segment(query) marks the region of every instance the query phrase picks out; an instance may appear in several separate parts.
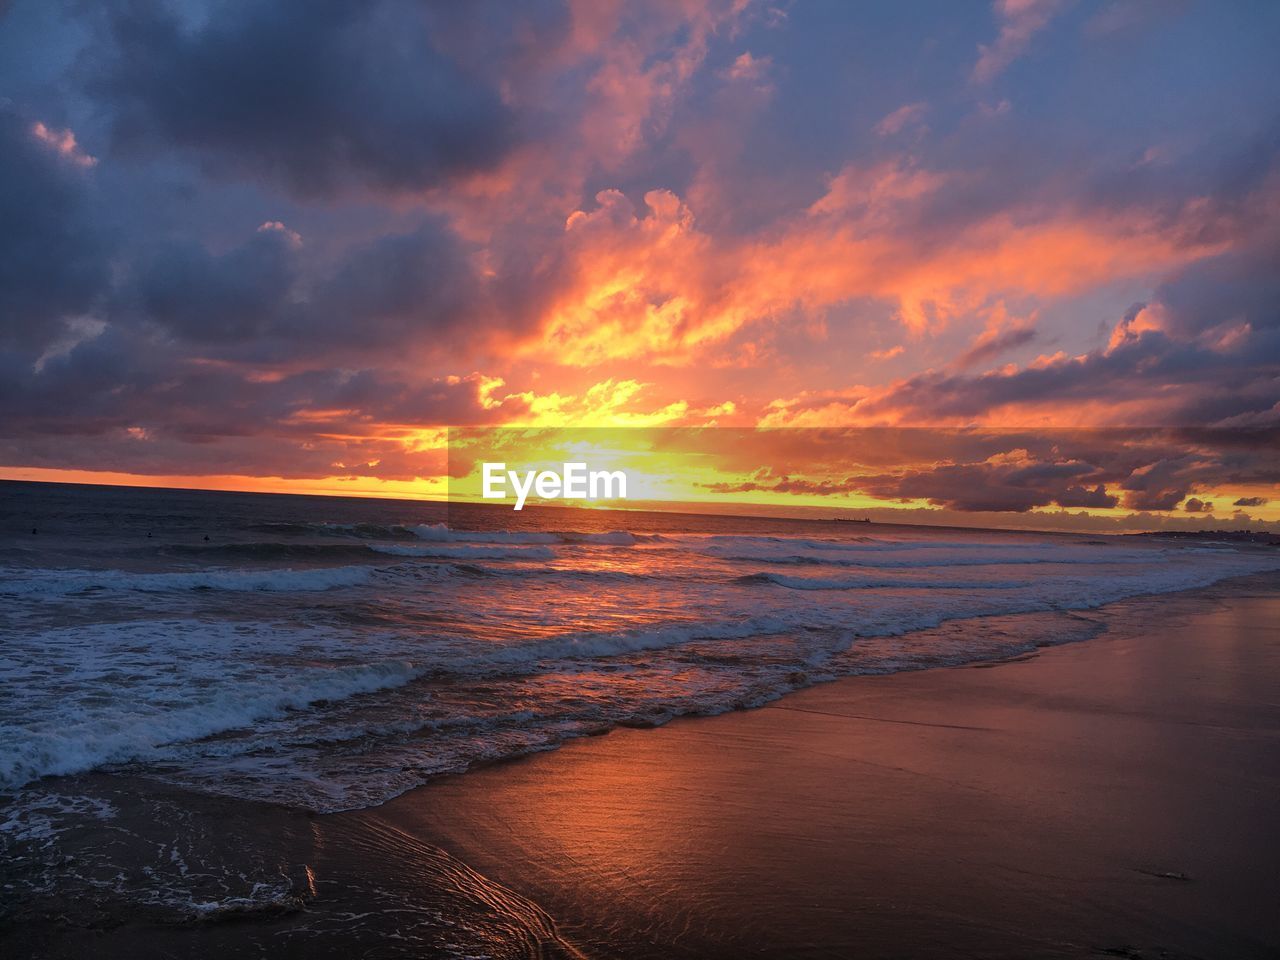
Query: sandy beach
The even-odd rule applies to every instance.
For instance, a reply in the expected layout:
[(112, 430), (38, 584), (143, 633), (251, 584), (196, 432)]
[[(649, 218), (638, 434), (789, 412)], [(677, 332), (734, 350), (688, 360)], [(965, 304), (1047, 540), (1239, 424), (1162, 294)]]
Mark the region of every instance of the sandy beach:
[[(1273, 578), (1256, 577), (1185, 595), (1137, 599), (1075, 616), (1106, 628), (1099, 637), (1003, 662), (842, 680), (797, 693), (765, 708), (574, 741), (561, 749), (434, 782), (375, 809), (319, 816), (100, 775), (74, 778), (67, 789), (110, 797), (123, 812), (110, 831), (85, 829), (60, 851), (88, 865), (112, 835), (111, 866), (156, 886), (155, 862), (174, 826), (252, 880), (254, 870), (282, 877), (291, 893), (264, 907), (223, 906), (183, 921), (118, 902), (100, 882), (76, 902), (26, 902), (6, 917), (0, 936), (6, 955), (53, 957), (282, 956), (713, 957), (1270, 957), (1280, 948), (1275, 853), (1280, 846), (1275, 800), (1280, 780), (1280, 598)], [(987, 630), (1018, 630), (1012, 617), (975, 625)]]

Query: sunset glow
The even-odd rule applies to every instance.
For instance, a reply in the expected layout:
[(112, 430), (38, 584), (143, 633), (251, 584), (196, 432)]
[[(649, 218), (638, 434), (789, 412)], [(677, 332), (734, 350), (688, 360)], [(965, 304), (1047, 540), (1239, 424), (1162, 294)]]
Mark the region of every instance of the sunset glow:
[[(1247, 526), (1280, 521), (1273, 449), (1280, 415), (1276, 298), (1280, 181), (1270, 92), (1280, 80), (1261, 37), (1237, 11), (1167, 5), (998, 4), (946, 22), (928, 16), (722, 0), (632, 5), (579, 1), (504, 14), (502, 29), (465, 6), (413, 13), (395, 29), (396, 1), (357, 12), (251, 9), (207, 19), (148, 4), (104, 10), (70, 27), (53, 10), (22, 4), (5, 15), (6, 45), (66, 31), (40, 69), (67, 82), (39, 83), (26, 59), (4, 56), (0, 77), (25, 94), (0, 100), (5, 202), (0, 478), (437, 499), (447, 495), (448, 427), (623, 428), (1195, 428), (1252, 433), (1225, 446), (1144, 446), (1144, 456), (1089, 460), (1092, 451), (918, 450), (872, 477), (849, 449), (823, 464), (785, 465), (785, 445), (734, 469), (724, 457), (687, 469), (677, 499), (803, 508), (934, 510), (945, 522), (994, 522), (951, 514), (1034, 513), (1049, 526)], [(986, 511), (953, 495), (957, 476), (975, 483), (1019, 460), (1087, 479), (1088, 495), (1014, 497)], [(404, 57), (389, 63), (377, 54), (393, 29)], [(1231, 55), (1198, 59), (1201, 42)], [(277, 93), (285, 76), (304, 94)], [(267, 66), (252, 51), (282, 50)]]

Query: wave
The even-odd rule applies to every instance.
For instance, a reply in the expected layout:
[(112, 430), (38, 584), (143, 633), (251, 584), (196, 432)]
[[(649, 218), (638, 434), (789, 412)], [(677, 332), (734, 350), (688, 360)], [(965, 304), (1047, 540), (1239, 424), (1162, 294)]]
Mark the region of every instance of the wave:
[[(132, 538), (119, 545), (131, 558), (112, 564), (97, 552), (82, 560), (17, 558), (0, 563), (0, 595), (0, 616), (4, 645), (0, 668), (0, 784), (128, 761), (198, 788), (328, 809), (382, 802), (388, 795), (477, 760), (554, 747), (568, 736), (756, 703), (823, 678), (854, 672), (883, 672), (1002, 655), (1028, 641), (1019, 629), (946, 627), (937, 637), (892, 639), (945, 622), (1030, 613), (1043, 619), (1137, 595), (1180, 590), (1280, 564), (1280, 556), (1241, 552), (1204, 557), (1184, 545), (1168, 547), (1047, 537), (945, 535), (944, 541), (824, 537), (816, 527), (797, 527), (798, 537), (521, 529), (470, 532), (437, 525), (259, 525), (261, 542), (166, 546)], [(112, 590), (113, 609), (88, 601), (36, 602), (41, 595), (93, 595)], [(118, 565), (119, 570), (32, 569), (37, 564)]]
[(499, 559), (550, 560), (556, 556), (550, 548), (537, 546), (498, 546), (449, 543), (419, 545), (370, 544), (369, 549), (380, 554), (404, 557), (435, 558), (453, 560)]
[(815, 578), (797, 577), (768, 572), (760, 572), (741, 576), (734, 580), (739, 583), (766, 583), (796, 590), (914, 589), (1018, 589), (1033, 586), (1033, 581), (988, 580), (963, 581), (875, 578)]
[(379, 570), (368, 565), (308, 569), (228, 570), (208, 570), (187, 572), (137, 573), (119, 570), (8, 570), (0, 574), (0, 595), (33, 597), (73, 595), (105, 590), (152, 593), (193, 590), (289, 592), (322, 591), (368, 584)]
[(615, 546), (630, 546), (640, 542), (640, 538), (628, 531), (618, 530), (601, 533), (563, 534), (566, 542), (571, 542)]
[(677, 572), (670, 570), (638, 572), (624, 569), (581, 567), (565, 564), (534, 567), (517, 567), (486, 566), (478, 563), (457, 562), (450, 565), (454, 570), (471, 575), (526, 579), (542, 578), (562, 581), (571, 585), (596, 584), (658, 584), (681, 583), (696, 584), (703, 577), (691, 572)]
[(910, 555), (902, 556), (877, 552), (862, 555), (851, 548), (840, 550), (814, 550), (780, 543), (775, 547), (745, 548), (730, 544), (711, 544), (698, 551), (715, 559), (733, 562), (878, 568), (883, 569), (912, 569), (959, 566), (982, 566), (1044, 564), (1126, 564), (1159, 562), (1165, 552), (1157, 550), (1124, 552), (1102, 551), (1098, 552), (1054, 546), (1041, 547), (1038, 554), (1026, 549), (1007, 549), (988, 545), (985, 552), (974, 550), (958, 551), (942, 548), (931, 554), (923, 549)]
[(255, 532), (286, 536), (342, 536), (366, 539), (404, 539), (412, 536), (409, 527), (401, 524), (382, 524), (362, 522), (350, 523), (326, 522), (266, 522), (249, 525), (246, 529)]
[(367, 557), (367, 545), (362, 543), (293, 543), (269, 541), (214, 544), (168, 544), (143, 548), (139, 551), (139, 555), (164, 557), (168, 556), (185, 557), (208, 561), (229, 560), (261, 561), (284, 560), (329, 561)]
[(615, 546), (630, 546), (640, 542), (655, 542), (664, 539), (657, 535), (648, 536), (623, 530), (602, 532), (546, 531), (466, 531), (454, 530), (442, 523), (428, 525), (419, 525), (408, 529), (419, 539), (435, 542), (473, 544), (514, 544), (518, 545), (589, 544)]
[[(1095, 540), (1078, 542), (1037, 540), (1029, 542), (1000, 541), (895, 540), (865, 536), (836, 539), (821, 539), (751, 535), (709, 535), (705, 536), (683, 536), (680, 540), (698, 545), (718, 546), (731, 545), (750, 547), (782, 545), (790, 549), (845, 551), (861, 553), (896, 552), (919, 550), (992, 550), (1017, 551), (1076, 550), (1085, 547), (1112, 547), (1107, 541)], [(1151, 553), (1150, 548), (1139, 548), (1136, 552)]]
[(454, 531), (445, 524), (439, 523), (430, 525), (420, 525), (409, 528), (412, 533), (421, 540), (446, 543), (513, 544), (554, 544), (562, 541), (553, 533), (547, 532), (477, 531)]
[(1207, 586), (1233, 576), (1280, 567), (1280, 563), (1237, 569), (1161, 568), (1147, 577), (1060, 581), (1056, 591), (954, 598), (946, 603), (923, 604), (913, 598), (885, 596), (879, 606), (858, 606), (811, 604), (729, 619), (669, 622), (628, 630), (566, 634), (498, 650), (450, 667), (464, 673), (491, 664), (527, 664), (548, 660), (609, 658), (638, 652), (660, 650), (701, 641), (731, 640), (769, 636), (803, 637), (828, 653), (845, 648), (856, 639), (897, 636), (938, 626), (946, 622), (996, 616), (1095, 609), (1111, 603), (1136, 597), (1172, 593)]
[[(80, 709), (38, 724), (8, 723), (0, 726), (0, 790), (11, 790), (39, 777), (79, 773), (104, 765), (148, 760), (164, 745), (213, 736), (319, 703), (401, 686), (426, 672), (408, 661), (299, 670), (285, 686), (279, 679), (237, 682), (233, 690), (221, 690), (206, 698), (175, 707), (157, 702), (138, 704), (132, 701), (93, 710), (87, 717)], [(190, 693), (197, 698), (205, 691), (197, 688)]]
[[(665, 539), (659, 535), (642, 535), (623, 530), (602, 532), (548, 531), (473, 531), (451, 529), (446, 523), (423, 524), (388, 524), (320, 522), (269, 522), (250, 525), (247, 530), (287, 537), (318, 536), (343, 537), (373, 540), (417, 540), (440, 543), (542, 545), (573, 543), (626, 546), (641, 542), (656, 542)], [(304, 548), (329, 549), (334, 545), (320, 544), (261, 544), (291, 549)], [(231, 545), (239, 550), (249, 545)], [(205, 547), (210, 551), (218, 547)]]

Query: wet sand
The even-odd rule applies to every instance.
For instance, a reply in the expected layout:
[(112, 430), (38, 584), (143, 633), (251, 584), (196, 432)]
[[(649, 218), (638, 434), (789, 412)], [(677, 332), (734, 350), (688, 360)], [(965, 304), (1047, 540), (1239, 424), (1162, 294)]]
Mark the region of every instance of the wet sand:
[[(55, 782), (67, 794), (107, 798), (118, 814), (101, 824), (90, 817), (39, 849), (54, 873), (82, 878), (69, 886), (16, 897), (0, 913), (0, 954), (16, 957), (600, 957), (627, 958), (1008, 957), (1275, 957), (1280, 944), (1280, 588), (1274, 576), (1065, 616), (1106, 626), (1102, 636), (1001, 663), (844, 680), (803, 691), (757, 711), (677, 721), (656, 730), (623, 730), (429, 784), (376, 809), (325, 816), (191, 793), (145, 780), (96, 775)], [(141, 903), (162, 886), (197, 908)], [(1018, 630), (1017, 617), (938, 628)]]

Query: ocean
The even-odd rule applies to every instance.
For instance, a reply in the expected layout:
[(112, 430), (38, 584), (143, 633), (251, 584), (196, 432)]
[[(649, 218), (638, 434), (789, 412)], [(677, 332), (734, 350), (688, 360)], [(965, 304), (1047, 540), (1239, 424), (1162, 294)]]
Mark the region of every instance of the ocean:
[[(45, 778), (94, 770), (129, 774), (203, 792), (323, 812), (371, 807), (437, 777), (610, 730), (759, 706), (795, 690), (838, 677), (1014, 657), (1040, 646), (1087, 638), (1097, 625), (1071, 613), (1136, 596), (1186, 590), (1238, 575), (1280, 568), (1276, 550), (1139, 538), (1001, 532), (842, 522), (541, 508), (524, 509), (378, 500), (10, 483), (0, 486), (0, 790), (11, 795)], [(1017, 629), (1000, 629), (998, 618), (1020, 615)], [(972, 628), (917, 634), (947, 622)]]

